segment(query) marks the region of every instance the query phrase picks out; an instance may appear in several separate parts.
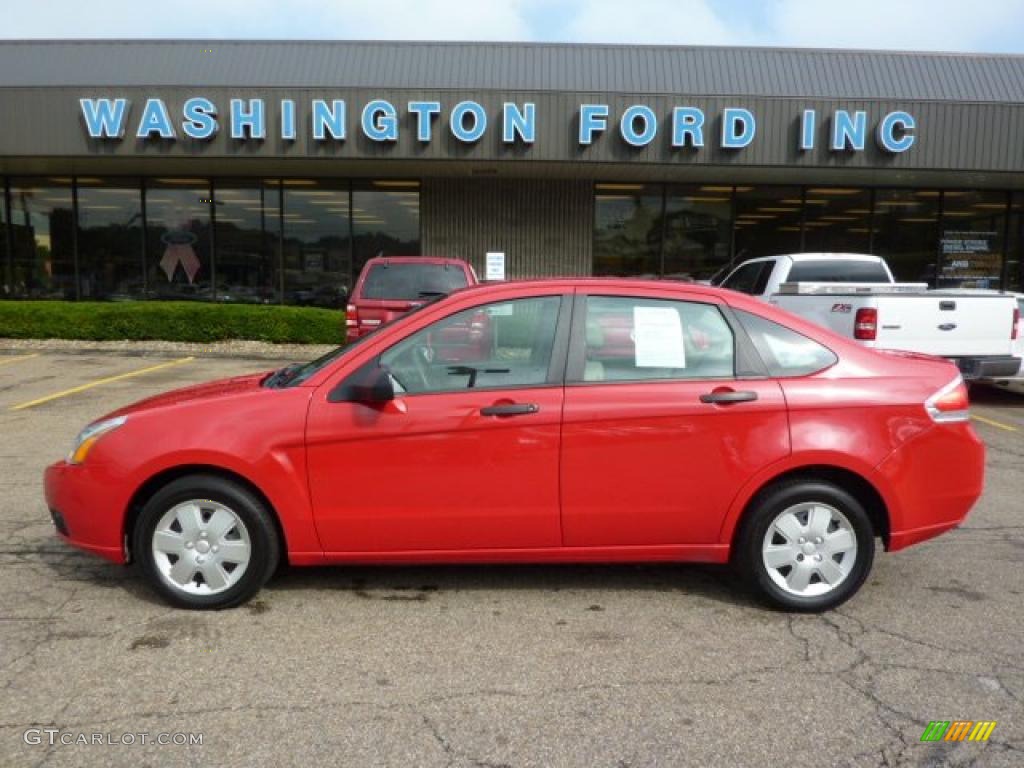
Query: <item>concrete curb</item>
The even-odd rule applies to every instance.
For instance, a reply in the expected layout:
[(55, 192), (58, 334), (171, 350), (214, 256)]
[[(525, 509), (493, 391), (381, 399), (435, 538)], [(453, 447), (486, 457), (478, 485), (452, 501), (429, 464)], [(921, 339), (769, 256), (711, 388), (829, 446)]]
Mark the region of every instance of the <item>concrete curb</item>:
[(179, 357), (184, 356), (301, 361), (313, 359), (326, 353), (335, 347), (328, 345), (274, 344), (260, 341), (238, 340), (210, 343), (195, 343), (160, 341), (86, 341), (55, 339), (16, 339), (0, 338), (0, 356), (39, 352), (54, 352), (62, 354), (114, 354), (145, 357)]

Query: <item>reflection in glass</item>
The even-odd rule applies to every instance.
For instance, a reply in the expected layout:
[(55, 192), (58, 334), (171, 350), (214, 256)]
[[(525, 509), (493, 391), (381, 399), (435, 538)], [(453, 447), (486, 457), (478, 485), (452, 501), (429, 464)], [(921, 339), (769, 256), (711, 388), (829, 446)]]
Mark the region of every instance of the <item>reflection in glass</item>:
[(656, 276), (661, 274), (660, 254), (662, 219), (662, 192), (660, 187), (635, 184), (596, 184), (593, 274), (619, 276)]
[(146, 291), (144, 277), (141, 184), (138, 179), (118, 179), (78, 178), (78, 236), (80, 297), (84, 300), (121, 300), (146, 298)]
[(280, 212), (280, 185), (276, 182), (262, 184), (255, 182), (218, 182), (214, 185), (216, 266), (218, 287), (217, 300), (224, 302), (249, 303), (277, 303), (280, 299), (280, 276), (278, 268), (278, 247)]
[(347, 185), (333, 185), (307, 180), (285, 179), (283, 183), (284, 209), (283, 233), (284, 277), (284, 303), (332, 308), (343, 308), (347, 299), (350, 282), (349, 196)]
[(708, 279), (729, 262), (732, 187), (693, 186), (670, 188), (666, 199), (664, 257), (664, 277), (669, 278), (690, 277), (697, 280)]
[(1005, 266), (1006, 283), (1005, 290), (1020, 292), (1024, 291), (1024, 236), (1024, 193), (1012, 193), (1010, 219), (1008, 230), (1009, 234), (1009, 241), (1007, 245), (1007, 262)]
[(73, 211), (71, 178), (33, 179), (11, 179), (11, 222), (14, 244), (8, 295), (19, 298), (45, 298), (76, 299), (76, 287), (74, 283), (73, 238)]
[(382, 180), (373, 182), (372, 188), (364, 189), (356, 188), (353, 192), (352, 218), (354, 241), (353, 281), (360, 272), (368, 259), (379, 256), (420, 255), (419, 184), (414, 182)]
[(804, 217), (804, 232), (803, 251), (810, 252), (869, 253), (871, 246), (871, 192), (867, 189), (836, 187), (811, 187), (806, 190)]
[(876, 191), (873, 224), (876, 230), (873, 243), (873, 252), (886, 260), (898, 281), (935, 283), (939, 225), (939, 192), (935, 190), (904, 190), (880, 189)]
[(942, 262), (939, 284), (943, 287), (960, 287), (990, 289), (999, 288), (1004, 254), (1004, 235), (1006, 223), (1007, 193), (999, 191), (947, 191), (943, 193), (943, 208), (940, 247)]
[(769, 186), (747, 187), (736, 187), (734, 233), (734, 263), (738, 264), (750, 258), (797, 252), (801, 250), (801, 189), (797, 187)]
[(207, 181), (199, 179), (157, 179), (146, 183), (146, 215), (147, 227), (148, 285), (153, 298), (183, 300), (209, 300), (214, 299), (212, 281), (210, 209), (210, 189)]
[(8, 244), (7, 208), (6, 199), (6, 179), (0, 179), (0, 264), (2, 264), (2, 275), (0, 275), (0, 299), (13, 298), (13, 276), (14, 272), (12, 259)]

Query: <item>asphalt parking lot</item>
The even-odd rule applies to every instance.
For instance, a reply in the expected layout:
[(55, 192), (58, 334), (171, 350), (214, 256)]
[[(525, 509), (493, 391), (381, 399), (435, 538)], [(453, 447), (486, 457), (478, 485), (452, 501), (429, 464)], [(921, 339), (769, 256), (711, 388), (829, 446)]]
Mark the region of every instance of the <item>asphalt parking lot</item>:
[[(975, 427), (989, 447), (987, 493), (966, 524), (955, 532), (901, 553), (880, 556), (867, 586), (839, 611), (820, 616), (792, 616), (763, 609), (736, 589), (726, 570), (694, 566), (361, 568), (284, 569), (248, 606), (216, 614), (171, 610), (152, 595), (134, 572), (72, 550), (56, 539), (42, 497), (43, 466), (62, 456), (80, 427), (122, 404), (189, 383), (274, 367), (288, 361), (0, 350), (0, 765), (156, 765), (519, 766), (842, 765), (956, 765), (1019, 766), (1024, 764), (1024, 397), (977, 391)], [(26, 743), (25, 730), (48, 728), (74, 734), (202, 733), (203, 745), (55, 745)], [(930, 720), (996, 720), (989, 743), (923, 743), (919, 738)]]

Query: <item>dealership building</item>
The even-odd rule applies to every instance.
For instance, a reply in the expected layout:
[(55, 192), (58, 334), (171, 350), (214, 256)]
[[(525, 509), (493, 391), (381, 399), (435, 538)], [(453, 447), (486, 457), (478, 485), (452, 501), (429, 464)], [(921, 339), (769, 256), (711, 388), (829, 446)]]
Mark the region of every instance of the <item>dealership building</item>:
[(1024, 275), (1024, 57), (777, 49), (526, 44), (346, 42), (49, 41), (0, 43), (0, 297), (84, 300), (186, 299), (340, 306), (365, 260), (379, 254), (465, 257), (482, 273), (489, 253), (508, 278), (582, 274), (704, 278), (747, 257), (802, 251), (870, 252), (886, 257), (898, 278), (936, 285), (1020, 289)]

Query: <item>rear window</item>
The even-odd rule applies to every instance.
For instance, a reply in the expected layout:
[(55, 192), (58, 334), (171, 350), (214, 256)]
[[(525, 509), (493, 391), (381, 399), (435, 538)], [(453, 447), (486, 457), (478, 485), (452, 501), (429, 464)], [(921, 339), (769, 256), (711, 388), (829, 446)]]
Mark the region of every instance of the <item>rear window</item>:
[(790, 282), (845, 282), (868, 283), (890, 283), (889, 275), (882, 262), (870, 261), (814, 260), (794, 262), (787, 279)]
[(722, 282), (721, 287), (752, 295), (758, 295), (763, 294), (766, 288), (775, 264), (774, 259), (769, 261), (748, 263), (740, 267)]
[(468, 284), (465, 272), (461, 267), (452, 265), (403, 263), (372, 265), (366, 277), (359, 298), (375, 300), (419, 300), (450, 293)]
[(815, 341), (782, 325), (739, 309), (736, 313), (769, 370), (771, 377), (791, 377), (808, 375), (825, 369), (836, 363), (838, 359), (832, 351)]

